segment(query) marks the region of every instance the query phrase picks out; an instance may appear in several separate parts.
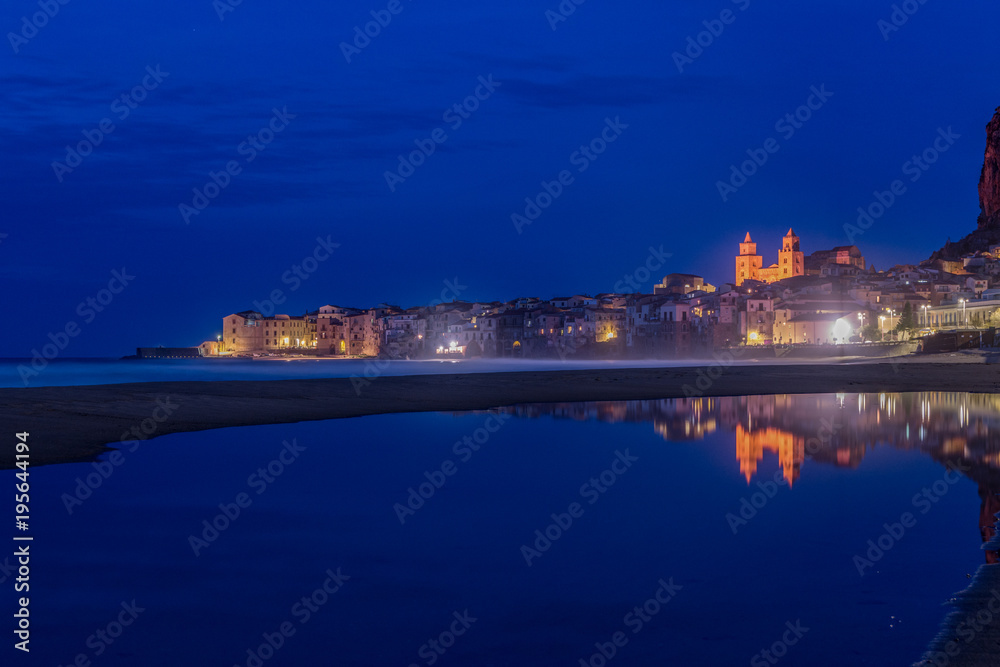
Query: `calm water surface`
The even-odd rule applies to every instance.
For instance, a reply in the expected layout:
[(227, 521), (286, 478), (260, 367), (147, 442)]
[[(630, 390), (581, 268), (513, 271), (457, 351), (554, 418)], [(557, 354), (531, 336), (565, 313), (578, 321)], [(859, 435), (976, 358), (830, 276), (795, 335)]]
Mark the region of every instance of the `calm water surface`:
[[(992, 534), (997, 490), (999, 399), (991, 395), (925, 394), (816, 395), (520, 406), (488, 413), (394, 415), (171, 435), (123, 451), (117, 465), (71, 464), (32, 470), (32, 653), (16, 664), (69, 665), (81, 655), (96, 665), (601, 665), (613, 648), (612, 665), (761, 665), (780, 652), (782, 665), (907, 665), (919, 659), (947, 611), (946, 603), (981, 563), (997, 559), (981, 545)], [(13, 471), (3, 471), (0, 483), (12, 487)]]

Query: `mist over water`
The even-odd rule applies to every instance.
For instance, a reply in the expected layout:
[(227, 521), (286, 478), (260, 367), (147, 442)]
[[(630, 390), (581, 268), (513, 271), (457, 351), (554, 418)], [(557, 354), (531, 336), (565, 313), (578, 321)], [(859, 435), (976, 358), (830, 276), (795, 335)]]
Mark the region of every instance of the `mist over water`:
[[(401, 376), (408, 375), (629, 368), (661, 368), (696, 366), (719, 362), (710, 357), (705, 359), (659, 360), (651, 359), (610, 360), (450, 359), (413, 360), (349, 359), (197, 359), (129, 360), (107, 359), (56, 359), (35, 373), (28, 373), (25, 368), (31, 369), (30, 359), (0, 359), (0, 387), (68, 386), (143, 382), (186, 381), (278, 380), (360, 376), (371, 377), (372, 372), (382, 376)], [(803, 359), (781, 363), (816, 363), (823, 360)], [(759, 363), (752, 360), (737, 361), (733, 365)]]

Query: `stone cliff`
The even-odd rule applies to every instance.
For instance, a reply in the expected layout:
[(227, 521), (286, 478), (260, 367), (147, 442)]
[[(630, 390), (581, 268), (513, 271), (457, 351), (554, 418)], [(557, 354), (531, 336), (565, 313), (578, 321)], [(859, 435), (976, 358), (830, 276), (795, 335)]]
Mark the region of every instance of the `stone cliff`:
[(1000, 244), (1000, 106), (986, 126), (986, 146), (978, 190), (980, 206), (977, 229), (963, 238), (955, 242), (948, 241), (941, 249), (933, 253), (928, 262), (940, 259), (956, 259), (962, 255), (971, 252), (988, 250), (991, 245)]
[(979, 196), (981, 212), (978, 219), (978, 229), (1000, 228), (1000, 106), (986, 127), (987, 139), (983, 165), (979, 185)]

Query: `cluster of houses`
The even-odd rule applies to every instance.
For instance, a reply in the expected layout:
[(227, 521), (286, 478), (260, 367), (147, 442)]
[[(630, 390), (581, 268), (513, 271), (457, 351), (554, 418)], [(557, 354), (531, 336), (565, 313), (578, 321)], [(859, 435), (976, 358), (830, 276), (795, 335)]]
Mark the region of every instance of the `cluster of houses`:
[(445, 356), (600, 358), (695, 356), (734, 346), (834, 345), (894, 339), (901, 317), (915, 330), (967, 329), (987, 326), (1000, 305), (1000, 246), (953, 261), (941, 260), (877, 271), (867, 265), (856, 245), (804, 254), (799, 249), (799, 240), (790, 229), (782, 240), (778, 263), (765, 268), (748, 233), (737, 254), (734, 281), (717, 288), (693, 274), (669, 274), (650, 293), (577, 295), (547, 299), (528, 297), (505, 302), (451, 302), (408, 308), (383, 304), (368, 310), (328, 305), (300, 316), (240, 312), (224, 317), (222, 334), (200, 346), (202, 355), (308, 354), (322, 356), (362, 356), (410, 359)]

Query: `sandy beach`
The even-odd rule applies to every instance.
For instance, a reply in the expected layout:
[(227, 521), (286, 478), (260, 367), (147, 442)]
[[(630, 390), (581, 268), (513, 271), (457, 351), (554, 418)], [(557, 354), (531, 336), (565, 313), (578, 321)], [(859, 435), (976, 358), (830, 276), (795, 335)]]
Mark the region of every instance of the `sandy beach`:
[[(829, 365), (723, 365), (677, 368), (555, 371), (378, 377), (365, 380), (346, 378), (273, 381), (161, 382), (86, 386), (0, 389), (0, 409), (12, 432), (29, 431), (32, 466), (91, 459), (124, 441), (155, 438), (166, 434), (219, 428), (353, 417), (385, 413), (487, 409), (521, 403), (672, 398), (690, 396), (722, 396), (756, 394), (904, 391), (961, 391), (981, 393), (1000, 392), (1000, 368), (984, 363), (984, 357), (967, 355), (961, 358), (937, 357), (934, 362), (876, 363)], [(0, 463), (3, 468), (13, 468), (13, 450), (7, 449)]]

